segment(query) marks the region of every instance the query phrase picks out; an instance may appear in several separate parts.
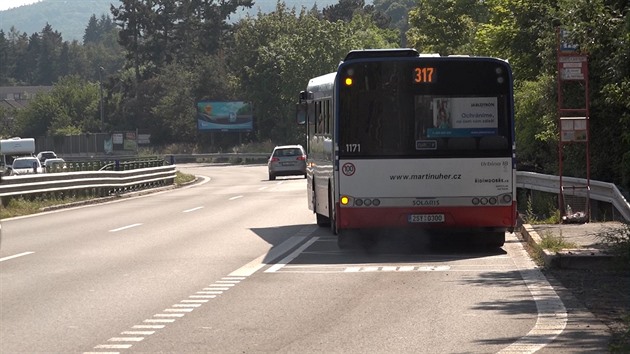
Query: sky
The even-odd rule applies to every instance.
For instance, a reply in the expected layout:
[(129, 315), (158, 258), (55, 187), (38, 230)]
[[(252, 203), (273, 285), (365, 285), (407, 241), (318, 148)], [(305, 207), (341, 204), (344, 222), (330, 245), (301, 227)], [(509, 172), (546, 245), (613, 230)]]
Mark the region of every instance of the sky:
[(41, 1), (39, 0), (0, 0), (0, 11), (6, 10), (11, 8), (15, 8), (23, 5), (27, 5)]

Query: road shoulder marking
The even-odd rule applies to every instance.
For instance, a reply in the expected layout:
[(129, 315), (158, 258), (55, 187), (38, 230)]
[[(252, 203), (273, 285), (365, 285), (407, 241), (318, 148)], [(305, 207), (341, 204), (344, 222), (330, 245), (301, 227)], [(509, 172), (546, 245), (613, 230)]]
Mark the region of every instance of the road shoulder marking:
[(513, 242), (517, 240), (515, 234), (507, 234), (506, 241), (505, 247), (513, 257), (516, 266), (523, 280), (536, 304), (538, 315), (535, 325), (527, 334), (499, 352), (500, 353), (533, 353), (541, 349), (552, 342), (563, 332), (566, 327), (568, 319), (567, 311), (559, 296), (519, 242)]

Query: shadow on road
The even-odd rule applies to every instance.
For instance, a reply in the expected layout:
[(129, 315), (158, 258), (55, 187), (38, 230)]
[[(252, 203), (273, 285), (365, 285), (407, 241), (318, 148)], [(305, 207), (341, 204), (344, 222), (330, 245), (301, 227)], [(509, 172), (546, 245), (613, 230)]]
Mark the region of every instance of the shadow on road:
[[(300, 252), (299, 256), (292, 260), (291, 264), (336, 264), (393, 263), (443, 262), (450, 260), (473, 259), (507, 254), (503, 248), (489, 248), (479, 243), (477, 235), (467, 232), (450, 232), (430, 233), (417, 229), (386, 229), (363, 231), (353, 231), (349, 238), (350, 242), (347, 248), (340, 249), (337, 244), (337, 236), (333, 235), (328, 229), (318, 228), (314, 225), (291, 225), (293, 226), (251, 229), (253, 232), (273, 246), (270, 252), (292, 236), (304, 229), (315, 230), (288, 251), (293, 251), (313, 238), (317, 238), (314, 242)], [(268, 259), (264, 261), (271, 263), (276, 259)]]

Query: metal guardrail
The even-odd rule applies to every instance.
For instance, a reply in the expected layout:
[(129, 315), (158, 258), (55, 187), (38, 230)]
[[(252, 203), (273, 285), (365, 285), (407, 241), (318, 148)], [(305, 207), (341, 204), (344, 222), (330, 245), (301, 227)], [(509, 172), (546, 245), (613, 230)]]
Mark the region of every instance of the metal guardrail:
[[(108, 190), (141, 188), (147, 186), (158, 184), (172, 184), (176, 175), (175, 162), (198, 162), (208, 159), (212, 161), (219, 159), (244, 161), (249, 160), (266, 160), (270, 154), (262, 153), (213, 153), (211, 154), (181, 154), (165, 155), (164, 160), (170, 160), (170, 165), (121, 171), (93, 171), (58, 173), (52, 173), (18, 176), (4, 176), (0, 185), (0, 197), (7, 197), (28, 194), (46, 193), (73, 190), (102, 189)], [(630, 204), (614, 184), (590, 180), (590, 192), (585, 188), (587, 184), (586, 179), (570, 177), (563, 177), (563, 187), (568, 188), (575, 187), (574, 194), (579, 196), (586, 197), (588, 192), (590, 199), (602, 201), (612, 204), (625, 220), (630, 222)], [(517, 187), (558, 194), (560, 188), (559, 176), (548, 175), (531, 172), (517, 171)]]
[[(615, 184), (591, 180), (589, 184), (590, 186), (590, 191), (586, 189), (587, 183), (586, 179), (570, 177), (562, 177), (562, 184), (565, 189), (575, 187), (572, 193), (577, 196), (586, 197), (588, 192), (589, 198), (609, 203), (613, 205), (626, 221), (630, 222), (630, 204), (619, 190)], [(560, 189), (560, 181), (559, 176), (542, 174), (531, 172), (517, 171), (517, 188), (529, 189), (558, 194)]]
[(141, 168), (132, 170), (116, 171), (92, 171), (57, 173), (47, 173), (11, 176), (4, 176), (0, 185), (0, 197), (11, 197), (21, 195), (33, 195), (77, 190), (99, 190), (101, 194), (107, 194), (162, 185), (172, 184), (176, 176), (176, 167), (171, 165), (157, 167)]
[(208, 153), (206, 154), (174, 154), (164, 155), (164, 160), (168, 161), (172, 164), (176, 163), (195, 162), (202, 162), (206, 160), (215, 161), (219, 160), (232, 161), (255, 161), (266, 162), (270, 156), (270, 153)]

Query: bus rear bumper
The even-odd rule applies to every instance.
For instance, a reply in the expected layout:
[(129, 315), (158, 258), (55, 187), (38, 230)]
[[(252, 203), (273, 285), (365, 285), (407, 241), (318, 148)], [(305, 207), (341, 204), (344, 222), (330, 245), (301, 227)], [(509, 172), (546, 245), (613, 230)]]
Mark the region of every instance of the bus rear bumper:
[(440, 208), (367, 208), (343, 207), (339, 209), (338, 220), (339, 229), (362, 229), (392, 227), (403, 227), (431, 229), (450, 228), (491, 229), (512, 231), (516, 225), (516, 205), (506, 206), (462, 207), (455, 207), (446, 209)]

